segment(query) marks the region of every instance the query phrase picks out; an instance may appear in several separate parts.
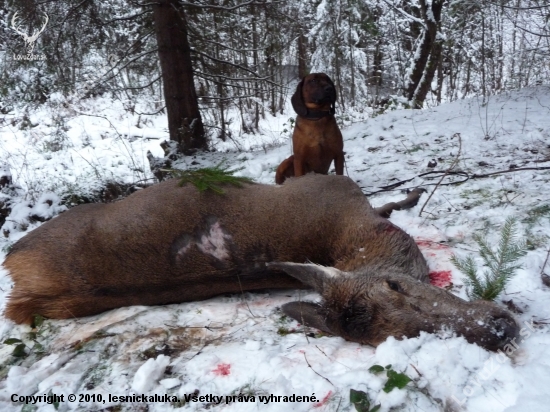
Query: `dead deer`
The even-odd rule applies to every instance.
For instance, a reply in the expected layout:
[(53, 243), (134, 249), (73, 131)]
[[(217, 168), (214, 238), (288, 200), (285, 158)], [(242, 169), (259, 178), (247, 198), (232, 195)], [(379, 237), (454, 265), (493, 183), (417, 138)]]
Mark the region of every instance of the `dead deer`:
[(51, 318), (68, 318), (92, 315), (114, 308), (132, 305), (157, 305), (205, 299), (221, 294), (269, 288), (289, 288), (312, 287), (323, 296), (322, 303), (293, 302), (282, 306), (284, 312), (301, 322), (355, 342), (377, 345), (388, 337), (414, 337), (420, 333), (451, 329), (471, 342), (495, 351), (517, 335), (518, 326), (509, 312), (490, 302), (468, 302), (428, 283), (428, 267), (419, 249), (411, 237), (375, 212), (358, 186), (346, 176), (309, 175), (290, 179), (281, 186), (247, 184), (243, 188), (226, 187), (223, 195), (199, 191), (191, 185), (179, 187), (177, 180), (169, 180), (137, 192), (118, 202), (107, 204), (88, 204), (75, 207), (37, 228), (14, 244), (4, 263), (15, 283), (4, 314), (17, 323), (30, 322), (35, 313)]

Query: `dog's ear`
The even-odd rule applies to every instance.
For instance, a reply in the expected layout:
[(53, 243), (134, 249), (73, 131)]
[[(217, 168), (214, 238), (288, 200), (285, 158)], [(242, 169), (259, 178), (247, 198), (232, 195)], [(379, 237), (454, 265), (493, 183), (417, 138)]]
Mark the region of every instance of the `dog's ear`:
[(337, 99), (337, 95), (336, 88), (332, 80), (327, 76), (328, 81), (333, 88), (334, 92), (334, 98), (331, 102), (331, 111), (330, 109), (331, 114), (334, 114), (335, 112), (335, 103)]
[(306, 107), (303, 99), (302, 90), (304, 82), (305, 76), (299, 83), (297, 86), (296, 90), (291, 99), (291, 102), (294, 109), (296, 113), (300, 116), (306, 116), (308, 111), (307, 107)]

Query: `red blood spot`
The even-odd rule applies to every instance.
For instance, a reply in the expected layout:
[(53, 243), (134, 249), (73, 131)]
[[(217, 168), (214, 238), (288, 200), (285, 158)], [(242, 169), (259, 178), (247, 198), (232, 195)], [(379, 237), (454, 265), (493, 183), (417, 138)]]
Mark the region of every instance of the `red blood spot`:
[(218, 365), (217, 365), (216, 369), (215, 369), (212, 371), (215, 375), (220, 376), (225, 376), (230, 375), (230, 370), (231, 366), (230, 364), (226, 364), (222, 363)]
[(388, 223), (383, 231), (386, 233), (392, 233), (398, 231), (400, 231), (400, 229), (394, 225), (389, 222)]
[(430, 283), (435, 286), (442, 288), (447, 286), (450, 285), (452, 277), (451, 272), (452, 271), (433, 271), (429, 273)]
[(332, 395), (332, 391), (329, 391), (325, 396), (320, 402), (314, 404), (313, 407), (318, 408), (326, 404), (331, 396)]
[(439, 243), (434, 241), (419, 238), (415, 239), (415, 241), (418, 246), (422, 248), (429, 248), (438, 250), (442, 250), (449, 249), (449, 245)]

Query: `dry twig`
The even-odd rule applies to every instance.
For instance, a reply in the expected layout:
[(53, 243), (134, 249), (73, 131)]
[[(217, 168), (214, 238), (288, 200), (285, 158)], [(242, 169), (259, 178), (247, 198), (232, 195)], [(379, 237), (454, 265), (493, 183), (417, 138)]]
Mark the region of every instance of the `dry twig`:
[(462, 147), (462, 142), (460, 133), (455, 133), (453, 137), (458, 137), (459, 143), (459, 147), (457, 155), (455, 159), (451, 165), (445, 172), (428, 197), (426, 201), (423, 205), (419, 213), (419, 217), (421, 217), (423, 211), (426, 206), (437, 189), (443, 180), (456, 165), (458, 162), (460, 158)]
[(239, 274), (237, 274), (237, 277), (241, 291), (241, 295), (242, 299), (246, 305), (252, 317), (256, 317), (251, 310), (250, 306), (249, 306), (248, 302), (245, 297), (244, 292), (240, 278)]
[(321, 375), (313, 369), (309, 362), (308, 361), (305, 352), (303, 354), (308, 367), (316, 374), (328, 382), (333, 386), (335, 386), (329, 379)]
[(542, 266), (540, 274), (542, 275), (544, 274), (544, 270), (549, 259), (550, 255), (550, 248), (549, 248), (544, 262)]

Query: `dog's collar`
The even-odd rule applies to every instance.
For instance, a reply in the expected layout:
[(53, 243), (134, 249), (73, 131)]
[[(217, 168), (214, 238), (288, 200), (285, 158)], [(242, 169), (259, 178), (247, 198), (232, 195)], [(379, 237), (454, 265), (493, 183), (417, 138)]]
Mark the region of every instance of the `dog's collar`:
[(329, 117), (333, 115), (334, 115), (335, 111), (332, 107), (330, 111), (311, 111), (308, 109), (305, 115), (301, 116), (307, 119), (314, 120), (318, 120), (325, 117)]

